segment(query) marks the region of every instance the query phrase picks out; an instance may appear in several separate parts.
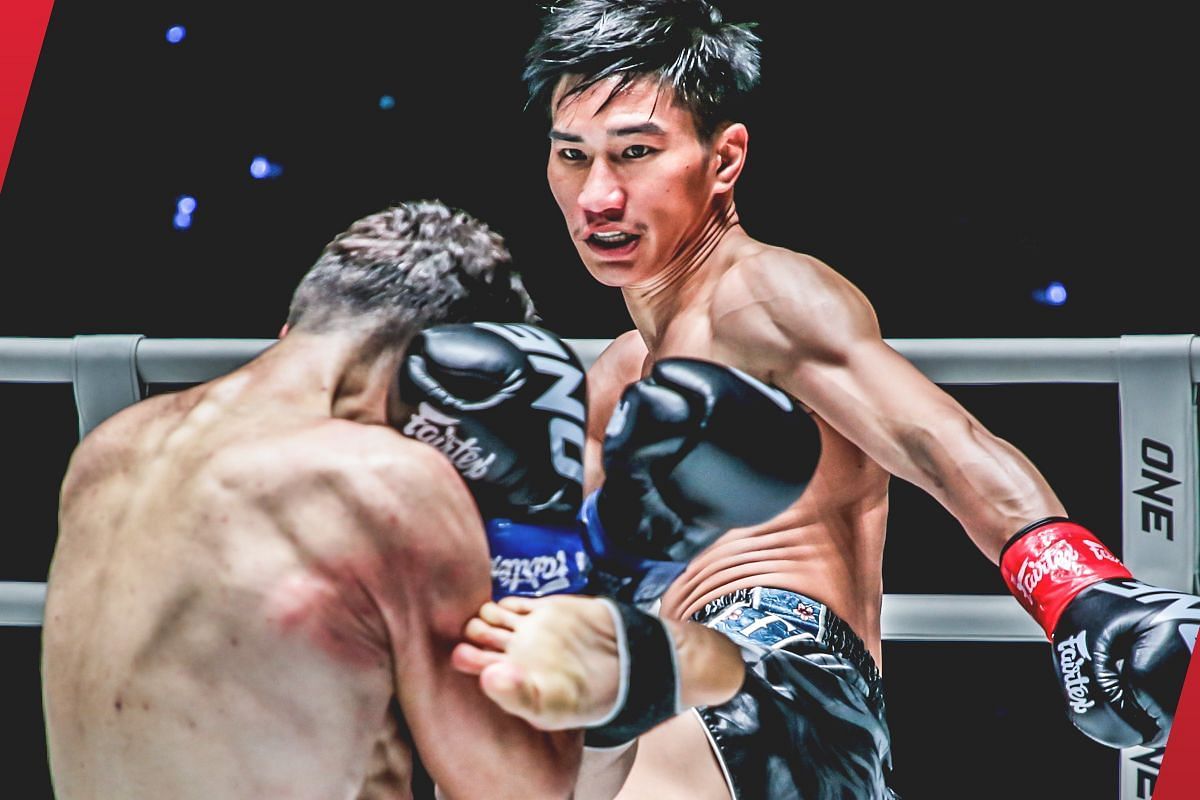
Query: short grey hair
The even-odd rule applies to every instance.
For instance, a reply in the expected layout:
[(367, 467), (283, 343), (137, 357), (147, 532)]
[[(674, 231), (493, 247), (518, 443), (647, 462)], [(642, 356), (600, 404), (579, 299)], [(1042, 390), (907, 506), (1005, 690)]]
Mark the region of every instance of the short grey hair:
[(400, 343), (428, 324), (475, 321), (539, 322), (538, 316), (518, 273), (511, 268), (511, 257), (501, 236), (468, 214), (434, 199), (403, 203), (359, 219), (330, 241), (295, 289), (287, 320), (290, 329), (324, 332), (353, 328), (371, 328), (385, 340)]

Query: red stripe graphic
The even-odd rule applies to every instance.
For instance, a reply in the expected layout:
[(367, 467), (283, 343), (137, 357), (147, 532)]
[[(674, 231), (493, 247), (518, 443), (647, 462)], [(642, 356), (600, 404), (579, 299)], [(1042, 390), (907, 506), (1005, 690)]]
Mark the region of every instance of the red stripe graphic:
[(13, 148), (53, 4), (53, 0), (8, 0), (0, 3), (0, 189), (2, 189)]
[(1187, 675), (1153, 794), (1153, 800), (1189, 800), (1200, 795), (1200, 657), (1196, 656), (1200, 646), (1194, 648)]

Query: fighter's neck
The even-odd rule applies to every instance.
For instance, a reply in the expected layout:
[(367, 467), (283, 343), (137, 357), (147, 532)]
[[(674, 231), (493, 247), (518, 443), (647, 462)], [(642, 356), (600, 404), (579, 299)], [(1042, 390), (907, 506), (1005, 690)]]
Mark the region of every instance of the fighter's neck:
[(365, 423), (382, 423), (386, 421), (387, 395), (393, 358), (364, 358), (364, 342), (359, 336), (348, 334), (308, 334), (294, 330), (248, 366), (254, 381), (288, 402), (295, 409), (307, 408), (318, 414)]
[(680, 310), (695, 305), (712, 287), (733, 262), (735, 251), (749, 239), (741, 225), (732, 200), (704, 221), (697, 234), (688, 238), (665, 266), (644, 283), (623, 287), (622, 291), (627, 307), (636, 326), (652, 351), (671, 320), (677, 316)]

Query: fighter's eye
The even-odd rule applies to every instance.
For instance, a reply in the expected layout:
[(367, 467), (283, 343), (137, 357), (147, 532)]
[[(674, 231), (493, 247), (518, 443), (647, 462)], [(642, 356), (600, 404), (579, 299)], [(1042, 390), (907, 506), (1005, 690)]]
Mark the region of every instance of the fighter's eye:
[(639, 159), (648, 155), (653, 152), (651, 148), (642, 144), (633, 144), (623, 150), (623, 158)]
[(586, 157), (581, 150), (574, 148), (561, 148), (558, 152), (560, 158), (567, 161), (583, 161)]

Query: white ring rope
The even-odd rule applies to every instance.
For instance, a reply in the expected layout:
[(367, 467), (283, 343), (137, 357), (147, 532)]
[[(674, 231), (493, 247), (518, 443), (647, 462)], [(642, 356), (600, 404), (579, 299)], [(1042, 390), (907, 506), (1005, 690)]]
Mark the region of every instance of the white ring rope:
[[(1123, 345), (1178, 339), (1182, 337), (1130, 336), (1118, 338), (988, 339), (917, 339), (889, 340), (889, 344), (936, 382), (944, 384), (1073, 383), (1121, 383)], [(1039, 629), (1010, 596), (892, 594), (884, 597), (881, 625), (884, 639), (939, 641), (1045, 641)], [(274, 343), (275, 339), (142, 339), (136, 343), (136, 372), (142, 383), (196, 383), (214, 378), (247, 362)], [(77, 339), (64, 339), (0, 337), (0, 382), (35, 383), (71, 383)], [(42, 583), (0, 582), (0, 625), (40, 625), (45, 588)], [(566, 339), (587, 367), (611, 341), (605, 339)], [(1183, 344), (1183, 367), (1191, 377), (1200, 374), (1200, 339), (1188, 336)], [(1196, 483), (1191, 481), (1188, 503), (1192, 518), (1181, 539), (1191, 538), (1190, 555), (1195, 555)]]

